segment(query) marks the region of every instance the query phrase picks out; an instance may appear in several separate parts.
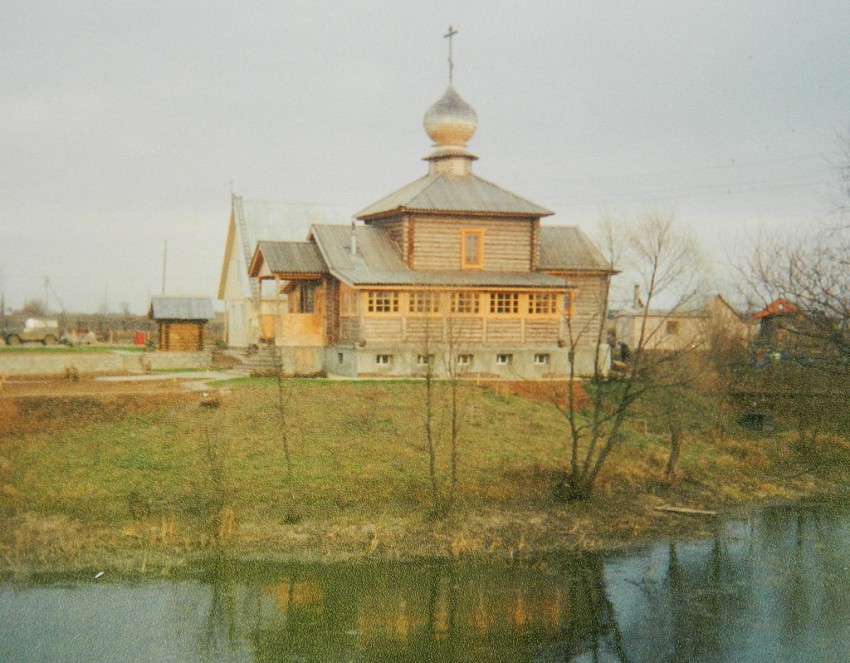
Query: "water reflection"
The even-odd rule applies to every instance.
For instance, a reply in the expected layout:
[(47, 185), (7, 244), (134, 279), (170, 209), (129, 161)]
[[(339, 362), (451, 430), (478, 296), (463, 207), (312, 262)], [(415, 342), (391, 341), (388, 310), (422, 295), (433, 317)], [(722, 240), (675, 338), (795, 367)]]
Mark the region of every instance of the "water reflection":
[(595, 555), (510, 564), (465, 564), (431, 563), (306, 566), (237, 565), (226, 559), (213, 560), (204, 570), (178, 580), (94, 582), (90, 579), (53, 579), (21, 585), (0, 585), (0, 660), (7, 661), (323, 661), (577, 661), (849, 661), (850, 625), (850, 515), (845, 505), (811, 504), (765, 511), (745, 521), (722, 524), (708, 542), (664, 545), (607, 559)]
[(850, 590), (850, 549), (847, 544), (850, 518), (846, 504), (822, 504), (767, 509), (745, 522), (730, 523), (720, 527), (711, 541), (695, 544), (667, 544), (628, 558), (610, 561), (606, 574), (607, 588), (618, 610), (625, 648), (631, 660), (664, 661), (850, 661), (850, 608), (845, 598)]
[(253, 570), (239, 571), (240, 584), (232, 582), (233, 567), (214, 568), (208, 578), (214, 589), (202, 651), (222, 653), (228, 639), (222, 634), (237, 634), (250, 640), (256, 661), (508, 661), (573, 660), (584, 652), (613, 655), (615, 660), (625, 660), (611, 603), (605, 596), (603, 560), (597, 556), (519, 566), (494, 565), (489, 567), (443, 564), (366, 565)]

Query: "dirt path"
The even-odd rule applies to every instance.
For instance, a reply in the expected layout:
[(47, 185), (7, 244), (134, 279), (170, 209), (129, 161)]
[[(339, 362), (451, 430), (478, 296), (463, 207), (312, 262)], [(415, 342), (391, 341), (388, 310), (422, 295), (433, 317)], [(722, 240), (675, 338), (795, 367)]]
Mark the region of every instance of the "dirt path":
[(107, 396), (143, 394), (175, 394), (200, 390), (207, 379), (218, 379), (224, 376), (216, 375), (212, 378), (201, 375), (190, 374), (185, 377), (182, 373), (180, 377), (170, 376), (114, 376), (109, 378), (85, 376), (76, 381), (57, 378), (28, 377), (10, 378), (0, 384), (0, 398), (42, 397)]

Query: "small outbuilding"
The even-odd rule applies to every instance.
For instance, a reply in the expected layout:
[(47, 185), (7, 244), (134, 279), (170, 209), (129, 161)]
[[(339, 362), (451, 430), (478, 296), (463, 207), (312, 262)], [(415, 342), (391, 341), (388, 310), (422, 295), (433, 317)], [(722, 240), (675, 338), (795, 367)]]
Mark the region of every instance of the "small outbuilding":
[(158, 349), (168, 351), (201, 351), (204, 346), (204, 327), (214, 316), (211, 298), (158, 296), (151, 299), (149, 315), (158, 325)]

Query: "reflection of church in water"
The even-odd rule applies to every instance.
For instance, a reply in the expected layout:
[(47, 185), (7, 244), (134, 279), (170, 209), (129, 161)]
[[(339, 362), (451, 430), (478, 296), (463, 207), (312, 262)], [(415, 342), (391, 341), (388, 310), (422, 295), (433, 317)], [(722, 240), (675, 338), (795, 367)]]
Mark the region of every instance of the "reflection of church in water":
[(619, 639), (610, 606), (605, 596), (602, 558), (584, 558), (580, 564), (524, 566), (492, 565), (483, 576), (480, 569), (447, 563), (309, 567), (252, 585), (233, 585), (225, 581), (216, 583), (211, 619), (220, 621), (211, 625), (210, 632), (228, 633), (250, 642), (256, 661), (300, 660), (313, 661), (380, 660), (407, 661), (527, 661), (544, 659), (569, 660), (583, 652), (606, 650), (617, 660), (616, 643)]

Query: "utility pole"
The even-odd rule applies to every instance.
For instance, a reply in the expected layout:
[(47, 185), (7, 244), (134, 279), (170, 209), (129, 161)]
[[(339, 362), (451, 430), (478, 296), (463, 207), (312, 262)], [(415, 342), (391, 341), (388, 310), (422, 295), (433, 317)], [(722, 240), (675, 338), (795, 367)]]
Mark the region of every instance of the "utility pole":
[(163, 256), (162, 267), (162, 284), (161, 295), (165, 296), (166, 288), (166, 276), (167, 254), (167, 239), (164, 242)]

